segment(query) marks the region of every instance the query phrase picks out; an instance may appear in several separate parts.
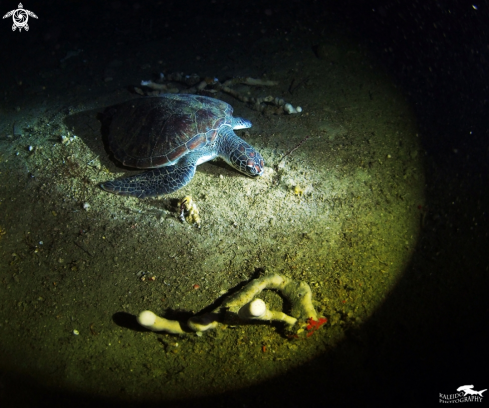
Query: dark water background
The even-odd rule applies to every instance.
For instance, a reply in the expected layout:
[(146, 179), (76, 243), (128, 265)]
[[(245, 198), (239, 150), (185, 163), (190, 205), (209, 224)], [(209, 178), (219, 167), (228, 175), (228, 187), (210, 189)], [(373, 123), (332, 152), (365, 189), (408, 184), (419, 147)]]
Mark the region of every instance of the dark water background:
[[(359, 37), (391, 75), (413, 106), (418, 120), (421, 142), (426, 152), (426, 203), (430, 210), (430, 222), (421, 235), (410, 265), (402, 279), (383, 305), (361, 329), (353, 330), (332, 354), (316, 359), (286, 374), (250, 388), (192, 401), (168, 402), (169, 406), (379, 406), (420, 406), (437, 404), (439, 393), (451, 394), (463, 384), (475, 384), (475, 390), (487, 388), (488, 339), (486, 327), (489, 313), (487, 298), (489, 280), (488, 172), (489, 154), (487, 111), (488, 105), (489, 11), (483, 3), (402, 1), (343, 2), (339, 5), (316, 1), (227, 2), (223, 1), (176, 2), (62, 2), (25, 2), (24, 7), (35, 12), (40, 20), (30, 19), (30, 32), (10, 33), (10, 21), (2, 21), (0, 81), (2, 93), (2, 120), (22, 101), (30, 100), (32, 104), (42, 103), (46, 91), (36, 89), (38, 72), (57, 68), (69, 51), (80, 49), (101, 54), (90, 68), (81, 70), (70, 66), (62, 70), (48, 91), (51, 97), (69, 93), (84, 101), (93, 93), (110, 92), (141, 79), (139, 69), (111, 64), (118, 54), (132, 53), (136, 67), (138, 56), (153, 52), (180, 64), (174, 69), (210, 75), (225, 64), (230, 75), (260, 74), (260, 61), (254, 57), (266, 58), (266, 50), (253, 48), (268, 33), (290, 35), (296, 30), (308, 30), (320, 40), (330, 21)], [(110, 404), (90, 395), (74, 395), (62, 389), (43, 389), (27, 376), (13, 376), (0, 365), (0, 396), (3, 406), (85, 406)], [(4, 13), (14, 6), (12, 2), (1, 1), (0, 6)], [(239, 67), (244, 55), (249, 63)]]

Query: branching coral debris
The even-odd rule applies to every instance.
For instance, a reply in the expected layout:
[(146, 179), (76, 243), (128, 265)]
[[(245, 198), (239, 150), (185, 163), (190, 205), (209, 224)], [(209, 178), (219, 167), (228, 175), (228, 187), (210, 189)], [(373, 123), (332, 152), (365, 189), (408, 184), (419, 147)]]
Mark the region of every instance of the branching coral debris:
[[(277, 97), (269, 96), (257, 98), (248, 96), (232, 88), (235, 85), (241, 84), (243, 85), (269, 87), (278, 85), (278, 82), (269, 80), (250, 78), (252, 77), (237, 77), (227, 80), (223, 84), (216, 78), (202, 78), (196, 74), (188, 75), (181, 73), (172, 73), (165, 75), (161, 74), (158, 83), (150, 80), (141, 81), (141, 85), (150, 88), (157, 94), (161, 92), (166, 93), (195, 93), (205, 91), (213, 94), (219, 92), (224, 92), (247, 104), (253, 109), (260, 112), (268, 114), (279, 114), (283, 113), (294, 114), (303, 112), (300, 106), (295, 107), (281, 98)], [(146, 95), (141, 88), (135, 88), (136, 92), (142, 95)], [(187, 86), (187, 88), (181, 90), (175, 83)]]
[[(147, 310), (140, 313), (137, 319), (142, 326), (154, 331), (163, 331), (175, 334), (182, 334), (188, 332), (201, 332), (216, 328), (221, 324), (244, 324), (254, 320), (267, 321), (271, 322), (276, 321), (283, 322), (290, 330), (293, 326), (297, 332), (307, 330), (309, 336), (328, 321), (325, 317), (318, 317), (312, 302), (312, 293), (308, 284), (304, 282), (298, 282), (279, 274), (268, 274), (253, 280), (236, 293), (226, 298), (220, 306), (210, 312), (194, 316), (184, 322), (162, 318), (151, 311)], [(266, 289), (278, 290), (288, 299), (291, 305), (291, 315), (278, 311), (270, 310), (263, 300), (255, 297)]]

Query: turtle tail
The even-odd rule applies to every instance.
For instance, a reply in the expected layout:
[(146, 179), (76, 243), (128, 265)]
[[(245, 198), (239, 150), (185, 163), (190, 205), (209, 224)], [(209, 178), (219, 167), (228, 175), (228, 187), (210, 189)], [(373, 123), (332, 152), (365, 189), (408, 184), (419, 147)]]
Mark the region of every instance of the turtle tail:
[(166, 166), (154, 169), (135, 175), (121, 179), (106, 182), (100, 185), (103, 190), (120, 195), (131, 196), (142, 198), (157, 196), (171, 193), (183, 187), (191, 180), (195, 173), (195, 165), (182, 166), (174, 165), (172, 166)]

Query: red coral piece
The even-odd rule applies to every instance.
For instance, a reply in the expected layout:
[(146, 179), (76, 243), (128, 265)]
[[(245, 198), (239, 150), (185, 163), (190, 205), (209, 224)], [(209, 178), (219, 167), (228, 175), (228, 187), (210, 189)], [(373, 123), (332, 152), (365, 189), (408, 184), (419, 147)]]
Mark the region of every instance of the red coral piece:
[(323, 325), (327, 322), (327, 318), (323, 317), (319, 318), (317, 321), (310, 317), (310, 318), (306, 319), (308, 324), (306, 328), (308, 332), (306, 336), (309, 337), (317, 330)]

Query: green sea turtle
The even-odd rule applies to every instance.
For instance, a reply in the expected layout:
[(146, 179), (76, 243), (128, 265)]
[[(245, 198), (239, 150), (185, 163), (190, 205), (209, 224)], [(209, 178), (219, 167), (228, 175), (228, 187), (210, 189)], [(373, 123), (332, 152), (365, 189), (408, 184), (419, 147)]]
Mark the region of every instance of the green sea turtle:
[(140, 174), (117, 180), (105, 182), (100, 186), (106, 191), (118, 194), (135, 196), (141, 198), (172, 193), (190, 182), (199, 164), (220, 157), (240, 172), (252, 177), (262, 175), (264, 170), (264, 161), (261, 155), (250, 145), (236, 135), (232, 129), (250, 128), (252, 124), (246, 119), (232, 117), (233, 110), (230, 105), (220, 100), (204, 96), (187, 94), (165, 94), (155, 97), (147, 97), (129, 101), (118, 105), (110, 109), (110, 121), (108, 139), (109, 146), (116, 159), (128, 166), (149, 170)]

